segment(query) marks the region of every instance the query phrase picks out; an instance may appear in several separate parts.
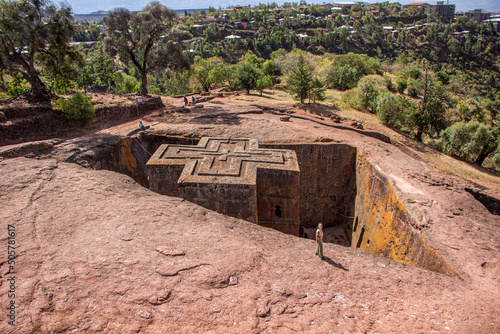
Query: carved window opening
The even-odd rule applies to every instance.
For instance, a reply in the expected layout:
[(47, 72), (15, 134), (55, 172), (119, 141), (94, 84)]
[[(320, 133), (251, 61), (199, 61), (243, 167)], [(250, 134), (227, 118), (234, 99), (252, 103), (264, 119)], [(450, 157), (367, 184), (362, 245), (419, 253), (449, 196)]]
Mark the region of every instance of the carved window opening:
[(282, 209), (280, 205), (277, 205), (275, 208), (275, 217), (277, 218), (281, 218), (282, 216)]

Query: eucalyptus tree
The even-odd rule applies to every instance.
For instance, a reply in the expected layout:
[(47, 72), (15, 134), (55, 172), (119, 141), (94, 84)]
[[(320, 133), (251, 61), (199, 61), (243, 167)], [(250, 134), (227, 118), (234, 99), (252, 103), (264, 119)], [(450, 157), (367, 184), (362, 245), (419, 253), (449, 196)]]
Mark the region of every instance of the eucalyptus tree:
[(57, 76), (61, 74), (59, 70), (66, 67), (76, 60), (81, 60), (81, 55), (69, 45), (73, 35), (73, 28), (71, 11), (69, 7), (56, 8), (49, 0), (30, 0), (12, 1), (0, 0), (0, 67), (11, 72), (20, 72), (27, 78), (31, 86), (28, 95), (38, 100), (50, 100), (50, 93), (41, 79), (39, 70), (41, 66), (51, 74)]
[(140, 95), (148, 95), (148, 82), (147, 75), (153, 71), (168, 68), (175, 69), (188, 67), (188, 61), (182, 52), (184, 48), (183, 40), (189, 40), (191, 36), (185, 27), (178, 24), (179, 18), (175, 12), (154, 0), (139, 12), (132, 12), (123, 8), (114, 9), (105, 20), (106, 29), (105, 50), (112, 56), (119, 55), (121, 61), (126, 64), (130, 62), (136, 67), (141, 76), (141, 84)]

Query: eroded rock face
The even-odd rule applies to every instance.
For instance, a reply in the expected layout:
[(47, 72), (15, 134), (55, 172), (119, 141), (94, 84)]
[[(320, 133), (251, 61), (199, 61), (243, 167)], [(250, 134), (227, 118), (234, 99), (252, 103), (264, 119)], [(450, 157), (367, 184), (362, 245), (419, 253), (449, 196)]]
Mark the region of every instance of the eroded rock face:
[[(16, 327), (8, 325), (7, 312), (0, 312), (0, 333), (73, 332), (167, 333), (212, 331), (217, 333), (286, 332), (457, 332), (479, 330), (487, 323), (498, 326), (498, 265), (494, 256), (486, 259), (484, 264), (454, 260), (461, 272), (468, 271), (469, 275), (462, 280), (419, 269), (345, 247), (329, 244), (325, 246), (325, 262), (315, 256), (314, 241), (294, 237), (241, 220), (220, 215), (178, 198), (163, 196), (149, 191), (126, 176), (111, 171), (97, 171), (51, 159), (43, 160), (18, 158), (0, 160), (0, 197), (2, 229), (2, 242), (6, 242), (7, 223), (16, 227)], [(8, 305), (11, 299), (8, 295), (9, 286), (3, 277), (0, 289), (0, 305)], [(0, 255), (5, 278), (7, 254), (3, 251)]]

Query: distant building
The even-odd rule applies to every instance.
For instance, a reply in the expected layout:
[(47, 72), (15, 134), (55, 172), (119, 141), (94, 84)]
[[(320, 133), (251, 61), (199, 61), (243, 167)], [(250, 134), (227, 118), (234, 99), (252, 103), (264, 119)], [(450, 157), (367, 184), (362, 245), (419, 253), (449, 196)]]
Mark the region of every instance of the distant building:
[(493, 24), (494, 29), (498, 32), (500, 32), (500, 17), (494, 16), (493, 17), (487, 20), (486, 20), (482, 22), (489, 23)]
[(436, 5), (432, 5), (428, 3), (420, 2), (411, 3), (403, 6), (403, 8), (418, 7), (422, 7), (425, 9), (426, 13), (432, 16), (434, 16), (438, 14), (443, 17), (450, 19), (454, 18), (455, 12), (455, 6), (453, 3), (452, 5), (444, 4), (444, 1), (438, 1)]
[(433, 17), (434, 16), (438, 14), (442, 17), (450, 19), (454, 18), (455, 10), (455, 5), (444, 4), (444, 1), (438, 1), (437, 4), (430, 7), (430, 13)]
[(324, 3), (320, 5), (322, 7), (327, 10), (330, 10), (335, 6), (329, 3)]
[(483, 13), (481, 9), (475, 9), (475, 10), (464, 13), (466, 14), (464, 15), (470, 19), (473, 19), (478, 22), (481, 22), (490, 19), (491, 13)]
[(194, 32), (198, 34), (199, 34), (203, 33), (204, 29), (205, 29), (203, 25), (196, 24), (192, 26)]
[(407, 33), (414, 34), (418, 31), (417, 30), (415, 26), (411, 26), (409, 27), (408, 27), (405, 29), (409, 32)]

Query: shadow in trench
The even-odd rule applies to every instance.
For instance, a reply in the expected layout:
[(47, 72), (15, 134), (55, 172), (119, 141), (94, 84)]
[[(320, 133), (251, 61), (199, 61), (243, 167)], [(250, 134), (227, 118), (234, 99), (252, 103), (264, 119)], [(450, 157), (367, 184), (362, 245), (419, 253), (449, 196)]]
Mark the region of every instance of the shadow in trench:
[(325, 255), (323, 261), (324, 261), (329, 264), (337, 268), (346, 271), (350, 271), (342, 265), (343, 264), (337, 263), (330, 258), (326, 256)]

